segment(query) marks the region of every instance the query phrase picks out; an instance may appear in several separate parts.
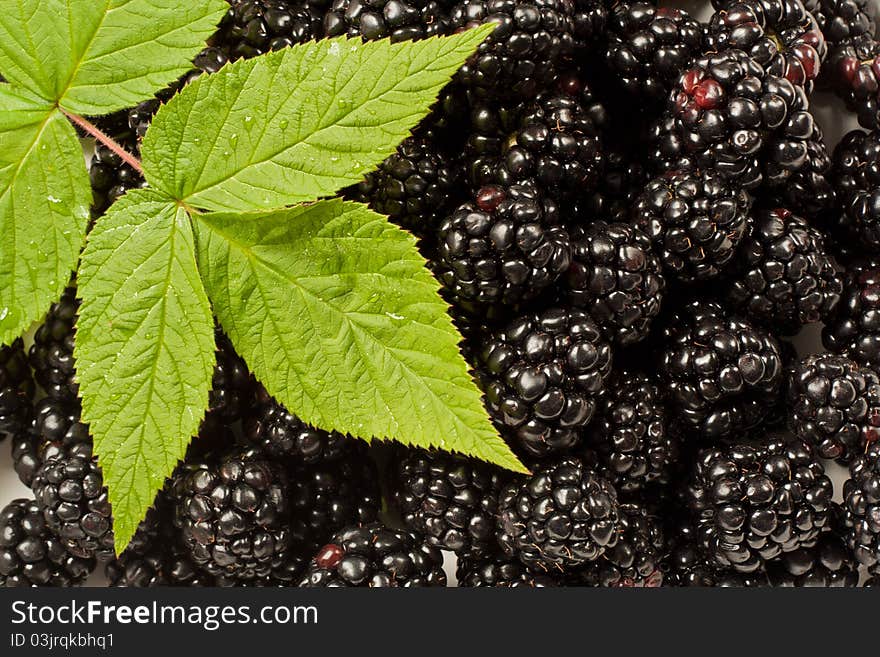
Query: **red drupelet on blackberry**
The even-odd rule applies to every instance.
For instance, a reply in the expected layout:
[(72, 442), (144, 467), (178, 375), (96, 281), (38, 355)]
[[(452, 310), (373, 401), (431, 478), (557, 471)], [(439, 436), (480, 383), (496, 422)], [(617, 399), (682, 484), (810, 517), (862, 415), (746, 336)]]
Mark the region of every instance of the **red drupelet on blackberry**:
[(536, 457), (558, 454), (576, 445), (581, 438), (580, 430), (591, 421), (612, 365), (612, 350), (593, 321), (582, 311), (552, 308), (542, 312), (524, 315), (514, 320), (502, 330), (485, 337), (476, 368), (479, 382), (484, 392), (487, 409), (494, 420), (509, 436), (515, 446)]
[(831, 352), (849, 357), (860, 365), (871, 368), (877, 371), (880, 367), (880, 264), (873, 261), (858, 261), (848, 266), (844, 276), (844, 286), (840, 301), (826, 323), (822, 336), (824, 346)]

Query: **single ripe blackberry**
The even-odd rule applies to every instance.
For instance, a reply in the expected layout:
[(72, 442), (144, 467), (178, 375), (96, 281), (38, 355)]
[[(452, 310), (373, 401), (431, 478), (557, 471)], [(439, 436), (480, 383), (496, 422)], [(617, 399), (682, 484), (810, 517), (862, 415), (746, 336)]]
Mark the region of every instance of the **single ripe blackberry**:
[(868, 133), (859, 130), (855, 130), (845, 135), (834, 151), (832, 177), (843, 212), (840, 218), (840, 224), (848, 236), (868, 250), (880, 248), (880, 130)]
[(0, 441), (7, 434), (16, 435), (25, 431), (31, 419), (35, 388), (32, 374), (22, 340), (18, 338), (11, 345), (0, 347)]
[(670, 399), (686, 426), (705, 438), (715, 439), (729, 436), (756, 426), (762, 422), (778, 400), (784, 377), (780, 348), (772, 335), (740, 318), (729, 315), (717, 303), (696, 301), (689, 304), (680, 312), (675, 314), (664, 332), (660, 360), (660, 376), (668, 386)]
[(429, 135), (406, 138), (398, 147), (396, 153), (387, 158), (376, 171), (366, 176), (365, 180), (357, 186), (356, 199), (368, 204), (377, 212), (385, 214), (395, 223), (422, 237), (433, 236), (440, 221), (448, 212), (451, 202), (455, 200), (460, 176), (460, 167), (447, 155), (440, 150), (435, 140)]
[(822, 233), (785, 208), (761, 209), (756, 212), (754, 230), (743, 241), (730, 276), (726, 279), (728, 307), (758, 324), (770, 327), (776, 334), (791, 335), (796, 333), (805, 325), (821, 321), (828, 317), (839, 301), (842, 290), (842, 279), (825, 247)]
[(82, 583), (94, 569), (94, 559), (82, 558), (69, 553), (61, 541), (57, 539), (47, 525), (40, 508), (34, 500), (16, 499), (5, 506), (0, 513), (0, 587), (34, 587), (39, 586), (70, 587)]
[(341, 457), (335, 460), (294, 466), (289, 472), (290, 504), (291, 512), (306, 532), (301, 542), (308, 545), (308, 554), (312, 553), (327, 542), (335, 533), (348, 526), (369, 523), (377, 520), (382, 506), (377, 468), (369, 455), (366, 445), (358, 441), (350, 440)]
[(629, 224), (597, 221), (586, 228), (575, 228), (572, 232), (572, 263), (563, 281), (563, 293), (574, 307), (586, 310), (608, 338), (618, 344), (627, 345), (639, 342), (647, 336), (654, 320), (660, 312), (666, 286), (659, 259), (653, 252), (649, 236), (639, 228)]
[(486, 463), (454, 454), (432, 450), (410, 449), (396, 459), (394, 496), (407, 527), (425, 538), (429, 544), (442, 549), (450, 550), (463, 557), (476, 559), (498, 549), (495, 542), (495, 517), (497, 513), (498, 497), (506, 478), (503, 471)]
[(814, 546), (831, 521), (833, 487), (821, 462), (809, 445), (798, 439), (782, 435), (767, 437), (757, 445), (740, 444), (702, 449), (698, 454), (686, 493), (701, 544), (719, 565), (742, 572), (756, 572), (768, 561), (785, 553)]
[(564, 61), (573, 54), (575, 43), (574, 3), (568, 0), (465, 0), (451, 8), (450, 19), (453, 31), (475, 27), (481, 24), (494, 23), (498, 26), (492, 35), (479, 46), (476, 53), (460, 69), (458, 79), (477, 95), (510, 100), (533, 99), (538, 93), (552, 85)]
[(330, 432), (310, 426), (291, 413), (282, 405), (275, 400), (260, 386), (257, 395), (257, 404), (251, 415), (246, 419), (243, 426), (245, 439), (250, 444), (258, 447), (271, 458), (288, 457), (295, 463), (313, 464), (340, 459), (345, 454), (348, 443), (352, 440), (336, 432)]
[(873, 261), (862, 261), (851, 264), (845, 272), (843, 290), (840, 301), (823, 329), (823, 344), (831, 352), (849, 357), (861, 365), (876, 370), (880, 369), (880, 264)]
[(212, 72), (218, 70), (226, 61), (252, 57), (322, 37), (320, 12), (311, 3), (298, 0), (229, 0), (230, 8), (210, 42), (211, 46), (197, 57), (195, 63), (197, 67)]
[(848, 545), (858, 562), (867, 568), (871, 575), (880, 575), (880, 442), (873, 442), (868, 447), (864, 454), (857, 457), (849, 464), (850, 478), (845, 482), (843, 491), (845, 534)]
[(441, 223), (437, 233), (438, 256), (435, 268), (437, 276), (455, 302), (487, 307), (498, 304), (511, 305), (537, 297), (568, 269), (571, 259), (571, 245), (568, 233), (559, 223), (559, 207), (533, 183), (527, 182), (508, 187), (488, 186), (478, 191), (474, 201), (461, 205)]
[(775, 587), (821, 587), (848, 588), (857, 587), (859, 580), (858, 566), (843, 540), (832, 532), (825, 532), (813, 548), (804, 548), (783, 554), (777, 559), (767, 564), (766, 568), (770, 586)]
[(580, 442), (580, 429), (591, 421), (612, 365), (612, 351), (596, 325), (585, 312), (560, 308), (551, 308), (540, 313), (523, 315), (495, 334), (485, 336), (477, 367), (478, 380), (484, 392), (487, 409), (497, 424), (507, 430), (515, 445), (530, 455), (540, 457), (563, 452)]
[(76, 289), (68, 286), (60, 300), (52, 305), (43, 322), (36, 330), (33, 343), (29, 351), (29, 359), (37, 383), (50, 397), (76, 398), (78, 394), (78, 385), (75, 380), (74, 358), (73, 354), (76, 322), (79, 303), (76, 297)]
[(597, 587), (638, 587), (653, 588), (661, 586), (663, 579), (661, 563), (666, 544), (663, 530), (658, 517), (644, 507), (636, 504), (620, 504), (619, 509), (619, 536), (616, 544), (606, 549), (602, 556), (566, 578), (567, 585)]
[(497, 526), (499, 543), (507, 556), (518, 558), (530, 570), (536, 572), (566, 572), (598, 559), (618, 542), (622, 526), (619, 513), (617, 494), (612, 485), (575, 458), (567, 457), (543, 466), (529, 477), (525, 477), (506, 486), (500, 498)]
[(871, 6), (873, 0), (804, 0), (805, 6), (815, 19), (820, 30), (828, 43), (832, 47), (838, 44), (863, 35), (874, 36), (876, 31), (874, 15), (875, 11)]
[(609, 380), (605, 397), (600, 402), (595, 419), (589, 430), (587, 444), (597, 452), (602, 472), (621, 494), (637, 493), (650, 486), (668, 484), (679, 455), (679, 438), (671, 428), (664, 391), (658, 380), (642, 372), (622, 369), (613, 373)]
[(703, 37), (703, 26), (685, 11), (672, 8), (657, 8), (652, 2), (615, 2), (610, 12), (608, 26), (608, 43), (605, 53), (605, 59), (611, 74), (618, 80), (624, 89), (636, 99), (653, 104), (661, 103), (666, 100), (673, 85), (692, 58), (702, 53)]
[(664, 174), (650, 181), (639, 196), (632, 210), (632, 221), (649, 236), (668, 275), (681, 282), (704, 281), (717, 277), (731, 262), (744, 238), (751, 232), (751, 196), (741, 188), (727, 183), (721, 177), (706, 171), (680, 170)]
[(697, 164), (749, 189), (756, 187), (764, 181), (774, 184), (806, 166), (807, 142), (814, 133), (814, 121), (808, 110), (808, 104), (804, 89), (783, 78), (766, 72), (760, 64), (742, 50), (728, 49), (718, 52), (711, 52), (693, 61), (690, 66), (680, 77), (671, 94), (669, 105), (681, 143)]
[(390, 529), (377, 522), (342, 530), (331, 538), (330, 542), (319, 550), (299, 586), (310, 588), (339, 587), (412, 587), (446, 586), (447, 579), (442, 567), (443, 559), (440, 550), (430, 545), (414, 533)]
[(873, 370), (861, 367), (848, 358), (831, 354), (819, 354), (804, 358), (794, 367), (789, 376), (789, 423), (797, 435), (812, 446), (820, 457), (839, 460), (845, 463), (864, 453), (868, 445), (880, 439), (880, 378)]
[(172, 477), (169, 494), (174, 504), (174, 523), (180, 532), (194, 562), (207, 573), (243, 582), (253, 581), (270, 576), (273, 570), (283, 564), (291, 551), (290, 496), (287, 476), (282, 467), (254, 448), (244, 450), (234, 447), (226, 452), (183, 464)]
[(807, 155), (805, 166), (790, 175), (773, 187), (772, 192), (780, 198), (789, 209), (809, 220), (816, 221), (828, 214), (833, 214), (837, 207), (837, 195), (831, 178), (832, 160), (820, 127), (816, 123), (813, 136), (807, 142)]
[(500, 554), (495, 554), (477, 559), (459, 559), (456, 572), (458, 586), (468, 588), (543, 588), (556, 587), (561, 585), (559, 578), (544, 574), (536, 574), (531, 572), (519, 561)]
[(322, 20), (325, 37), (347, 36), (352, 37), (361, 37), (365, 40), (374, 40), (388, 38), (393, 42), (422, 39), (427, 37), (447, 35), (451, 32), (449, 17), (443, 3), (432, 0), (335, 0)]
[(707, 48), (711, 50), (739, 49), (747, 53), (771, 75), (786, 79), (811, 93), (814, 80), (818, 77), (821, 65), (827, 55), (826, 40), (801, 0), (739, 0), (735, 2), (717, 0), (713, 4), (720, 9), (712, 16), (707, 32)]
[(107, 561), (115, 555), (111, 508), (101, 470), (93, 454), (91, 441), (83, 441), (53, 452), (52, 456), (46, 456), (34, 475), (32, 486), (36, 501), (43, 513), (49, 530), (53, 532), (71, 554), (84, 559), (95, 557), (100, 561)]
[(871, 35), (866, 34), (838, 43), (829, 56), (829, 67), (832, 72), (832, 85), (835, 91), (845, 102), (848, 108), (855, 113), (861, 126), (869, 130), (880, 130), (880, 43)]

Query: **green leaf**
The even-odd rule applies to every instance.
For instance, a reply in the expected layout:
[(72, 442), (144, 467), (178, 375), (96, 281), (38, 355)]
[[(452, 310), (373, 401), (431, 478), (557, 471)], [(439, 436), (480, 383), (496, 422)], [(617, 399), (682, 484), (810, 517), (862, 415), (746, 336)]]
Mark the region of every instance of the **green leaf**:
[(335, 199), (270, 213), (198, 215), (196, 224), (199, 266), (220, 321), (238, 351), (272, 395), (308, 423), (365, 438), (387, 438), (413, 445), (456, 451), (522, 471), (522, 467), (492, 427), (458, 346), (459, 339), (437, 285), (417, 250), (414, 238), (364, 206)]
[(222, 0), (8, 0), (0, 0), (0, 72), (9, 80), (74, 113), (95, 115), (108, 113), (131, 106), (149, 97), (191, 69), (191, 63), (229, 6)]
[(143, 167), (150, 185), (193, 207), (219, 211), (251, 211), (255, 209), (272, 209), (329, 195), (358, 180), (394, 151), (397, 145), (424, 116), (449, 78), (492, 30), (495, 24), (447, 37), (392, 44), (387, 40), (368, 42), (341, 38), (313, 42), (232, 64), (213, 75), (200, 77), (159, 110), (142, 144)]
[(60, 297), (77, 263), (89, 217), (91, 190), (80, 144), (73, 128), (61, 113), (25, 92), (18, 92), (3, 83), (0, 87), (0, 345), (9, 343), (39, 319), (53, 301)]
[(192, 436), (196, 434), (207, 406), (215, 359), (214, 326), (211, 309), (197, 270), (191, 223), (187, 213), (153, 190), (135, 190), (125, 195), (101, 218), (89, 236), (78, 279), (78, 293), (81, 298), (75, 350), (83, 420), (89, 423), (113, 510), (116, 551), (121, 551), (127, 544), (165, 480), (183, 457)]

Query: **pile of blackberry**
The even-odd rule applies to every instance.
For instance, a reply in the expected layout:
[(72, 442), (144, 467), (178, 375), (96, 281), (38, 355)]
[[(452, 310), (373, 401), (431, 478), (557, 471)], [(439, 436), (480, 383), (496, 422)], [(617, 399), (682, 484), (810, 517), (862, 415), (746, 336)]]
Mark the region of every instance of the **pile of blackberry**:
[[(283, 406), (256, 378), (219, 326), (210, 408), (184, 459), (162, 490), (126, 550), (114, 555), (113, 515), (79, 397), (74, 349), (79, 304), (74, 280), (29, 338), (0, 347), (0, 436), (12, 451), (15, 471), (33, 494), (0, 511), (0, 586), (73, 586), (100, 567), (114, 586), (444, 587), (453, 571), (461, 587), (850, 587), (880, 582), (880, 259), (880, 56), (873, 0), (715, 0), (705, 21), (665, 2), (634, 0), (228, 0), (229, 10), (188, 74), (153, 99), (95, 122), (133, 156), (161, 103), (199, 75), (212, 75), (229, 62), (329, 37), (416, 41), (487, 23), (495, 28), (441, 93), (429, 114), (382, 164), (344, 192), (413, 235), (463, 336), (461, 347), (493, 425), (529, 471), (521, 475), (444, 449), (372, 443), (310, 424), (299, 408)], [(124, 194), (146, 183), (115, 151), (99, 145), (91, 158), (95, 220)], [(834, 147), (813, 115), (816, 93), (835, 91), (861, 125)], [(831, 459), (850, 471), (842, 491), (835, 491), (825, 469)], [(820, 328), (826, 353), (807, 349)]]

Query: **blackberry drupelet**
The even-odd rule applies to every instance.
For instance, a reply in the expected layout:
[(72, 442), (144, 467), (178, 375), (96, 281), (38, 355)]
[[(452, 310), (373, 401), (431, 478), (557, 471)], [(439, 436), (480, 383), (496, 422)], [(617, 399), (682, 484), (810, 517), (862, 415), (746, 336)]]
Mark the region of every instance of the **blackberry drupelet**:
[(621, 494), (639, 493), (652, 485), (667, 485), (679, 455), (679, 438), (671, 428), (664, 393), (658, 380), (642, 372), (623, 369), (613, 373), (609, 380), (606, 395), (601, 401), (596, 413), (596, 418), (589, 429), (587, 444), (597, 451), (602, 474), (607, 477)]
[(301, 541), (308, 546), (307, 550), (310, 556), (337, 532), (348, 526), (370, 523), (377, 520), (382, 505), (377, 468), (371, 459), (366, 444), (350, 439), (339, 459), (311, 464), (300, 464), (289, 470), (291, 512), (306, 532)]
[(789, 423), (798, 436), (811, 445), (822, 458), (837, 459), (845, 464), (865, 453), (866, 447), (880, 438), (880, 379), (873, 370), (860, 367), (848, 358), (831, 354), (820, 354), (806, 357), (794, 367), (789, 376)]
[(505, 471), (484, 462), (454, 454), (432, 450), (410, 449), (396, 459), (394, 477), (394, 496), (407, 527), (425, 538), (430, 545), (455, 552), (459, 556), (475, 560), (497, 549), (495, 541), (495, 519), (500, 491), (506, 480)]
[(257, 395), (257, 404), (250, 416), (245, 421), (243, 427), (245, 440), (250, 444), (259, 448), (271, 458), (288, 457), (295, 463), (313, 464), (340, 459), (345, 454), (348, 443), (353, 440), (335, 432), (330, 432), (310, 426), (288, 411), (285, 407), (275, 400), (260, 385)]
[(587, 313), (561, 308), (551, 308), (542, 312), (524, 315), (514, 320), (502, 330), (486, 336), (476, 369), (488, 411), (497, 424), (507, 430), (514, 445), (532, 456), (541, 457), (562, 452), (576, 445), (580, 439), (580, 430), (591, 421), (598, 401), (605, 389), (605, 382), (611, 371), (613, 351)]
[(814, 131), (814, 121), (808, 110), (808, 103), (804, 90), (785, 79), (765, 72), (763, 67), (742, 50), (730, 49), (719, 52), (711, 52), (693, 61), (690, 66), (680, 77), (670, 97), (670, 111), (676, 120), (675, 127), (687, 153), (692, 155), (697, 164), (749, 189), (756, 187), (762, 182), (777, 183), (806, 166), (807, 144)]
[(668, 275), (681, 282), (704, 281), (717, 277), (732, 261), (742, 241), (752, 230), (751, 197), (740, 187), (726, 183), (721, 177), (708, 172), (681, 170), (667, 173), (650, 181), (638, 198), (632, 212), (633, 222), (648, 234)]
[(696, 526), (697, 535), (701, 544), (720, 566), (748, 573), (756, 572), (768, 561), (784, 553), (814, 546), (831, 522), (833, 486), (821, 463), (808, 444), (798, 439), (780, 435), (767, 437), (757, 445), (742, 444), (701, 449), (698, 454), (686, 495)]
[(312, 3), (298, 0), (228, 0), (231, 6), (210, 43), (211, 47), (202, 52), (195, 62), (199, 68), (211, 72), (218, 70), (226, 61), (255, 56), (322, 37), (320, 9)]
[(801, 0), (739, 0), (734, 2), (714, 2), (715, 7), (722, 6), (713, 16), (707, 31), (706, 45), (709, 50), (739, 49), (747, 53), (771, 75), (786, 79), (796, 85), (802, 86), (810, 93), (821, 66), (828, 53), (825, 39)]
[(608, 223), (597, 221), (586, 228), (572, 229), (572, 263), (562, 282), (563, 294), (573, 306), (587, 311), (609, 340), (624, 346), (639, 342), (647, 336), (654, 320), (660, 312), (666, 284), (658, 257), (653, 252), (649, 236), (639, 228), (625, 223)]
[(348, 528), (333, 536), (329, 543), (320, 549), (312, 561), (300, 586), (310, 588), (337, 587), (407, 587), (446, 586), (447, 579), (442, 567), (443, 559), (440, 550), (430, 545), (414, 533), (390, 529), (378, 522), (366, 525)]
[(615, 2), (610, 11), (608, 31), (608, 44), (605, 54), (605, 60), (612, 76), (635, 98), (653, 104), (661, 103), (666, 100), (673, 85), (692, 58), (702, 53), (703, 37), (703, 26), (683, 10), (671, 8), (658, 8), (649, 2)]
[(445, 7), (446, 3), (433, 0), (334, 0), (323, 20), (324, 33), (326, 37), (348, 36), (353, 37), (361, 37), (365, 40), (374, 40), (388, 38), (393, 42), (422, 39), (427, 37), (447, 35), (451, 32), (450, 21)]
[(880, 264), (874, 261), (860, 261), (848, 266), (844, 276), (844, 286), (840, 301), (823, 329), (823, 344), (831, 352), (849, 357), (861, 365), (876, 370), (880, 369)]
[(880, 442), (872, 442), (864, 454), (857, 457), (849, 464), (850, 476), (843, 488), (845, 535), (848, 545), (858, 562), (867, 568), (871, 575), (880, 575)]
[(9, 433), (14, 437), (26, 431), (30, 422), (33, 410), (33, 401), (35, 390), (34, 381), (22, 340), (18, 338), (11, 345), (0, 347), (0, 441)]
[(79, 557), (69, 553), (48, 527), (39, 506), (33, 500), (15, 499), (5, 506), (0, 513), (0, 587), (31, 587), (42, 586), (65, 587), (75, 586), (83, 582), (94, 569), (95, 563), (93, 559)]
[(880, 249), (880, 130), (868, 133), (855, 129), (843, 138), (834, 151), (832, 178), (843, 212), (840, 218), (840, 225), (851, 239), (867, 250)]
[(609, 482), (588, 468), (579, 459), (567, 457), (539, 468), (533, 474), (510, 484), (502, 491), (497, 522), (498, 540), (506, 555), (517, 558), (533, 572), (566, 572), (599, 558), (617, 543), (622, 527), (618, 507), (617, 493)]
[(395, 223), (421, 237), (433, 236), (440, 221), (450, 209), (450, 205), (456, 198), (461, 176), (460, 165), (440, 150), (432, 134), (407, 138), (399, 145), (396, 152), (385, 160), (374, 173), (368, 174), (363, 182), (357, 186), (356, 199), (368, 204), (377, 212), (385, 214)]
[(568, 585), (596, 587), (638, 587), (653, 588), (661, 586), (663, 579), (661, 568), (661, 561), (666, 545), (664, 534), (658, 518), (644, 507), (636, 504), (620, 504), (619, 509), (619, 537), (615, 545), (608, 548), (600, 558), (588, 564), (581, 570), (575, 572), (565, 580)]
[(36, 330), (33, 343), (29, 351), (29, 359), (37, 383), (51, 397), (75, 399), (78, 395), (78, 385), (75, 380), (74, 359), (73, 355), (76, 319), (79, 306), (75, 287), (67, 287), (60, 300), (52, 305), (43, 322)]
[(96, 558), (100, 561), (107, 561), (115, 555), (111, 508), (101, 470), (93, 454), (91, 441), (82, 441), (54, 451), (52, 455), (47, 455), (34, 475), (32, 485), (36, 501), (43, 513), (49, 530), (53, 532), (71, 554), (81, 558)]
[(569, 268), (571, 257), (571, 245), (568, 233), (559, 223), (559, 208), (533, 183), (527, 182), (507, 187), (487, 186), (478, 191), (474, 202), (463, 204), (441, 223), (437, 233), (438, 257), (435, 267), (437, 276), (456, 304), (473, 304), (484, 307), (501, 304), (510, 306), (537, 297)]
[(848, 40), (836, 45), (829, 56), (829, 66), (832, 72), (832, 84), (837, 94), (842, 97), (849, 110), (855, 113), (861, 126), (870, 130), (880, 130), (880, 43), (872, 36), (866, 34)]
[(842, 279), (825, 247), (822, 233), (785, 208), (763, 209), (756, 211), (754, 230), (743, 241), (730, 276), (726, 278), (728, 308), (759, 324), (770, 327), (776, 334), (787, 335), (795, 334), (805, 325), (821, 321), (827, 318), (839, 301), (842, 290)]
[(465, 0), (451, 8), (450, 17), (453, 32), (491, 22), (498, 26), (492, 35), (479, 46), (476, 53), (460, 69), (458, 79), (472, 90), (477, 96), (511, 100), (529, 100), (552, 85), (564, 61), (573, 54), (575, 43), (574, 3), (569, 0)]
[(287, 475), (281, 466), (256, 449), (234, 447), (226, 452), (185, 463), (172, 477), (169, 494), (174, 504), (174, 523), (180, 532), (194, 562), (207, 573), (244, 583), (257, 581), (267, 577), (288, 558), (292, 545), (290, 513), (290, 494)]
[(777, 559), (767, 564), (766, 568), (770, 586), (775, 587), (823, 587), (848, 588), (857, 587), (859, 580), (858, 567), (843, 540), (832, 532), (825, 532), (820, 538), (817, 544), (811, 548), (804, 548), (783, 554)]
[(728, 315), (718, 303), (696, 300), (674, 315), (664, 332), (660, 358), (660, 376), (669, 387), (670, 399), (686, 426), (704, 438), (715, 439), (726, 437), (756, 426), (767, 416), (780, 396), (784, 375), (779, 345), (771, 334), (735, 316)]
[(459, 559), (456, 572), (458, 586), (468, 588), (490, 587), (495, 588), (539, 588), (556, 587), (561, 585), (557, 578), (544, 574), (537, 574), (529, 572), (522, 563), (501, 554), (496, 554), (478, 559)]

